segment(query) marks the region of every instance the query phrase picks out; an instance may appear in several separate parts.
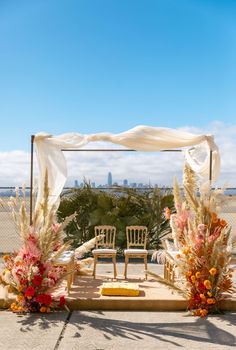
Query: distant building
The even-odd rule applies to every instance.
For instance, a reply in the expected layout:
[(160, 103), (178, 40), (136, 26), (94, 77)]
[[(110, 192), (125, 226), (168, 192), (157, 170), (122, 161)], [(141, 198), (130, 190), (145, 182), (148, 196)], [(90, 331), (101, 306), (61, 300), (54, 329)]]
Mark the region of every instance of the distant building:
[(108, 174), (108, 187), (112, 187), (112, 175), (110, 171)]
[(137, 183), (132, 183), (131, 182), (130, 187), (135, 188), (137, 187)]
[(139, 188), (143, 188), (143, 186), (144, 188), (143, 183), (139, 183), (138, 186)]
[(91, 185), (92, 188), (95, 188), (96, 186), (95, 182), (92, 182)]
[(74, 187), (77, 188), (79, 187), (78, 180), (75, 180), (74, 183)]
[(123, 185), (124, 187), (128, 187), (128, 180), (126, 179), (123, 180)]

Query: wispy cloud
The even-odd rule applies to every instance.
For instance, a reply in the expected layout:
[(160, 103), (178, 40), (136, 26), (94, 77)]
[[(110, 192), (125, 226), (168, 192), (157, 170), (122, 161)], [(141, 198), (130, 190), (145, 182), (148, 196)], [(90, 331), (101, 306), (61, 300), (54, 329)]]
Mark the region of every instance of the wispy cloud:
[[(73, 185), (76, 178), (81, 183), (84, 177), (89, 180), (96, 182), (96, 185), (107, 183), (107, 174), (111, 170), (114, 182), (122, 183), (123, 179), (128, 179), (129, 182), (148, 183), (163, 185), (172, 185), (174, 174), (180, 179), (182, 174), (183, 158), (183, 154), (179, 153), (155, 153), (133, 152), (69, 152), (65, 153), (68, 164), (68, 185)], [(215, 140), (220, 149), (222, 166), (219, 184), (227, 183), (227, 186), (236, 187), (236, 125), (228, 125), (217, 121), (205, 126), (202, 129), (189, 126), (183, 127), (182, 129), (196, 133), (207, 133), (215, 135)], [(7, 152), (0, 152), (0, 161), (1, 165), (0, 176), (0, 186), (15, 186), (25, 182), (29, 185), (30, 163), (30, 153), (18, 150)], [(90, 144), (89, 148), (100, 147), (106, 147), (108, 144)], [(37, 175), (37, 166), (35, 163), (35, 175)], [(114, 147), (112, 144), (108, 147)]]

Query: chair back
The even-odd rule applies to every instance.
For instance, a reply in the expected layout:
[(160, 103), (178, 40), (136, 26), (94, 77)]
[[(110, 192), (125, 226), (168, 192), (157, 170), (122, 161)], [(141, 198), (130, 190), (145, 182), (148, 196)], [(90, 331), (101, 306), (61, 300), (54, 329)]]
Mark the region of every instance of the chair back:
[(110, 248), (114, 249), (115, 247), (116, 229), (116, 227), (112, 226), (105, 225), (101, 226), (95, 226), (94, 228), (95, 232), (95, 236), (96, 238), (101, 235), (103, 237), (99, 239), (96, 239), (96, 249), (103, 247), (104, 248)]
[(146, 249), (147, 236), (148, 232), (147, 227), (145, 226), (127, 226), (126, 228), (127, 244), (127, 249), (134, 248), (138, 247), (136, 248)]

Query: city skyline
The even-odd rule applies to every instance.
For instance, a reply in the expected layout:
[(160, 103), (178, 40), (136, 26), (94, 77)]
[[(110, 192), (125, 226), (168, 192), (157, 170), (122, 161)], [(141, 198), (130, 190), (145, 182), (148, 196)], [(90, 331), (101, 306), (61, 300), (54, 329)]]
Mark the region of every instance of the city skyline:
[[(127, 179), (120, 179), (116, 181), (112, 181), (113, 178), (112, 173), (110, 170), (107, 175), (107, 182), (103, 183), (96, 184), (94, 181), (90, 180), (88, 182), (90, 183), (92, 188), (109, 188), (115, 186), (120, 186), (134, 188), (147, 188), (151, 186), (158, 186), (158, 184), (151, 184), (149, 180), (149, 183), (135, 182), (129, 182), (129, 180)], [(76, 188), (80, 187), (80, 188), (84, 186), (84, 183), (88, 181), (85, 179), (82, 181), (81, 182), (77, 179), (75, 179), (74, 182), (74, 187)]]

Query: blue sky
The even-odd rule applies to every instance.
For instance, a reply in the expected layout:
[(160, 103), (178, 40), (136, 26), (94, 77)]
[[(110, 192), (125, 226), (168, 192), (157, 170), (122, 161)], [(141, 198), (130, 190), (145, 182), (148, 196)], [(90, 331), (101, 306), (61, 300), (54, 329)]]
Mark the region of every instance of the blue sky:
[(30, 135), (44, 130), (56, 134), (72, 131), (87, 133), (107, 131), (120, 132), (139, 124), (173, 127), (190, 126), (202, 128), (217, 120), (228, 126), (235, 124), (236, 106), (236, 1), (200, 0), (42, 0), (36, 1), (0, 0), (0, 106), (1, 126), (0, 151), (9, 151), (17, 149), (28, 151)]

